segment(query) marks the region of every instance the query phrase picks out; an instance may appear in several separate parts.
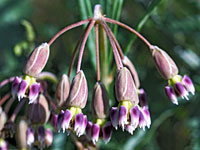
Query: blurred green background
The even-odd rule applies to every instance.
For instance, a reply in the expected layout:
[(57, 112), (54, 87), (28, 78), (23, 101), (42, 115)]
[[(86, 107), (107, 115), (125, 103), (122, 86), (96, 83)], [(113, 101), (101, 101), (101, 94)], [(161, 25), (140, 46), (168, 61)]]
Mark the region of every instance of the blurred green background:
[[(139, 130), (135, 131), (133, 135), (127, 133), (120, 130), (114, 131), (111, 141), (106, 145), (102, 140), (98, 144), (98, 148), (104, 150), (104, 149), (117, 150), (170, 150), (200, 150), (200, 100), (199, 102), (200, 81), (200, 0), (116, 0), (75, 0), (10, 0), (0, 0), (0, 80), (13, 76), (20, 75), (24, 64), (27, 57), (33, 48), (43, 42), (48, 41), (57, 32), (65, 26), (86, 18), (88, 16), (92, 17), (92, 10), (95, 4), (101, 3), (103, 10), (107, 17), (113, 18), (125, 23), (138, 30), (153, 44), (157, 45), (168, 52), (170, 56), (174, 59), (182, 75), (186, 74), (191, 77), (195, 85), (196, 91), (196, 95), (190, 97), (190, 101), (181, 100), (179, 106), (173, 105), (164, 94), (164, 87), (166, 83), (160, 76), (155, 67), (150, 54), (147, 48), (140, 40), (135, 38), (131, 33), (121, 28), (117, 28), (114, 26), (109, 26), (114, 30), (120, 45), (134, 64), (138, 72), (141, 82), (141, 87), (145, 89), (148, 95), (149, 105), (152, 121), (151, 128), (145, 131)], [(58, 39), (51, 47), (50, 58), (45, 70), (55, 73), (59, 79), (63, 73), (67, 73), (73, 50), (83, 30), (83, 27), (79, 27), (68, 32)], [(86, 75), (88, 81), (89, 91), (88, 105), (84, 111), (88, 114), (91, 114), (90, 102), (91, 102), (92, 89), (96, 81), (95, 64), (95, 53), (93, 36), (91, 35), (86, 47), (84, 55), (82, 68)], [(58, 134), (54, 136), (54, 143), (51, 149), (76, 149), (71, 139), (65, 134)], [(113, 85), (109, 86), (109, 93), (111, 101), (111, 106), (116, 104), (114, 97)], [(48, 86), (53, 97), (56, 86)], [(77, 70), (74, 66), (73, 71)], [(87, 116), (91, 119), (91, 115)]]

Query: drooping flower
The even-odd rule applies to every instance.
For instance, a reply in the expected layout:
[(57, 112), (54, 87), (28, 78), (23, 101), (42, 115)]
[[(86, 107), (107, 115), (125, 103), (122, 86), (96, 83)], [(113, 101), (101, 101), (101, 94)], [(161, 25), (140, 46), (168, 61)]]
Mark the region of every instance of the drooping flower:
[(96, 82), (96, 83), (93, 90), (92, 105), (93, 117), (94, 115), (95, 119), (93, 123), (90, 121), (88, 121), (86, 129), (86, 134), (89, 139), (94, 143), (92, 144), (96, 144), (100, 136), (101, 134), (106, 144), (107, 143), (110, 141), (112, 134), (112, 128), (111, 123), (106, 121), (107, 116), (108, 118), (109, 108), (109, 100), (107, 92), (105, 87), (103, 83), (101, 82)]
[(60, 132), (61, 128), (64, 133), (68, 128), (72, 129), (76, 132), (77, 136), (80, 136), (84, 134), (87, 124), (87, 116), (82, 113), (82, 108), (84, 108), (86, 104), (87, 100), (88, 91), (87, 86), (87, 82), (84, 74), (83, 71), (81, 71), (77, 73), (72, 82), (68, 99), (67, 98), (66, 102), (68, 109), (64, 110), (61, 110), (57, 117), (57, 115), (55, 115), (53, 116), (53, 120), (54, 128), (57, 128), (58, 132), (59, 130)]
[(23, 78), (18, 77), (17, 76), (13, 82), (12, 87), (11, 93), (14, 98), (17, 97), (19, 101), (24, 97), (29, 98), (29, 104), (33, 103), (36, 99), (40, 91), (40, 83), (37, 83), (36, 80), (37, 75), (42, 71), (46, 64), (49, 56), (49, 45), (46, 43), (44, 43), (42, 44), (33, 50), (28, 59), (24, 68), (24, 74)]
[[(125, 130), (132, 134), (134, 130), (138, 127), (143, 128), (143, 130), (147, 127), (149, 128), (151, 123), (150, 114), (148, 109), (148, 105), (147, 98), (145, 91), (142, 89), (136, 89), (135, 85), (133, 81), (133, 77), (130, 73), (128, 69), (123, 69), (125, 70), (120, 70), (125, 73), (121, 73), (120, 77), (118, 72), (116, 80), (122, 80), (120, 81), (116, 81), (115, 83), (115, 91), (116, 95), (125, 95), (121, 97), (117, 96), (119, 103), (118, 107), (112, 107), (111, 111), (110, 112), (110, 117), (112, 125), (116, 130), (118, 128), (118, 126), (122, 127), (123, 132)], [(120, 87), (124, 87), (123, 88), (119, 90)], [(135, 95), (128, 94), (131, 93)]]
[(173, 103), (177, 105), (178, 105), (178, 97), (184, 98), (187, 100), (189, 100), (188, 95), (189, 97), (189, 92), (193, 94), (194, 96), (195, 92), (195, 89), (191, 79), (186, 75), (183, 76), (183, 77), (180, 75), (178, 75), (178, 68), (175, 63), (169, 55), (163, 50), (156, 46), (153, 46), (149, 49), (151, 49), (153, 58), (157, 68), (160, 73), (163, 77), (164, 79), (168, 80), (168, 84), (165, 86), (165, 90), (166, 94), (172, 102)]

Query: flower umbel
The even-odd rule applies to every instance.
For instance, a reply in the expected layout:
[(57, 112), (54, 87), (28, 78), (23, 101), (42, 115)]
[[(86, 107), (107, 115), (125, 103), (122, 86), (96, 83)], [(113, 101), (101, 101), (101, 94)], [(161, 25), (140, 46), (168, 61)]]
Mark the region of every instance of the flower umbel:
[[(0, 99), (0, 149), (4, 150), (8, 149), (7, 143), (4, 139), (11, 138), (15, 132), (16, 117), (20, 118), (17, 127), (17, 138), (18, 148), (25, 149), (36, 147), (42, 149), (51, 145), (53, 141), (53, 134), (49, 124), (50, 120), (55, 131), (66, 133), (74, 132), (78, 137), (71, 135), (78, 147), (81, 143), (81, 149), (86, 149), (90, 146), (96, 147), (97, 142), (102, 138), (106, 144), (111, 140), (113, 128), (117, 129), (122, 128), (123, 131), (128, 131), (131, 135), (138, 128), (146, 129), (151, 127), (151, 120), (150, 109), (147, 98), (147, 95), (144, 89), (140, 87), (140, 82), (138, 74), (135, 67), (129, 58), (125, 56), (115, 35), (108, 25), (110, 23), (121, 26), (134, 34), (144, 42), (148, 47), (151, 53), (157, 69), (163, 78), (168, 81), (165, 90), (166, 94), (173, 103), (178, 105), (178, 96), (189, 101), (189, 93), (195, 94), (195, 88), (191, 79), (186, 75), (182, 76), (178, 74), (179, 70), (172, 58), (163, 50), (158, 47), (153, 45), (139, 33), (124, 23), (108, 18), (103, 14), (100, 5), (96, 5), (94, 9), (94, 16), (90, 18), (73, 24), (66, 27), (57, 33), (48, 43), (44, 43), (35, 48), (30, 55), (23, 70), (23, 75), (9, 78), (0, 83), (0, 89), (8, 83), (12, 82), (12, 90)], [(50, 47), (60, 35), (71, 29), (86, 24), (88, 24), (76, 45), (70, 62), (68, 74), (63, 74), (59, 82), (55, 75), (49, 72), (42, 72), (46, 65), (49, 57)], [(88, 84), (86, 76), (90, 73), (83, 71), (82, 64), (86, 43), (90, 33), (94, 27), (95, 34), (96, 66), (96, 84), (94, 85), (91, 103), (92, 121), (88, 120), (91, 116), (87, 117), (85, 109), (88, 97)], [(113, 66), (112, 59), (112, 55), (107, 56), (107, 36), (110, 42), (116, 67), (117, 68), (107, 68)], [(114, 84), (116, 103), (110, 102), (110, 89), (112, 80)], [(16, 98), (20, 100), (10, 116), (10, 109)], [(75, 75), (70, 83), (70, 76), (74, 64), (77, 64)], [(21, 109), (28, 110), (22, 117), (18, 115)], [(6, 136), (2, 136), (5, 129), (9, 134)], [(76, 63), (74, 63), (78, 52), (79, 56)], [(24, 106), (28, 100), (28, 107)], [(114, 104), (111, 108), (109, 104)], [(7, 102), (4, 106), (4, 102)]]

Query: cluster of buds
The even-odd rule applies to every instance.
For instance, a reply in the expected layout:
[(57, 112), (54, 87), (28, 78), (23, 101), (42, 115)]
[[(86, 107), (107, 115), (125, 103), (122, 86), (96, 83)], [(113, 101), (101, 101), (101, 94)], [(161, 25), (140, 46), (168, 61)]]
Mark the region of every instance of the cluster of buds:
[[(20, 148), (25, 149), (28, 147), (37, 146), (41, 148), (50, 146), (53, 141), (53, 133), (49, 128), (45, 129), (45, 124), (47, 124), (52, 113), (51, 122), (56, 132), (74, 131), (77, 136), (86, 136), (88, 141), (95, 145), (101, 136), (106, 144), (110, 141), (114, 127), (116, 129), (120, 127), (125, 130), (132, 134), (138, 127), (143, 129), (150, 128), (151, 121), (146, 92), (140, 86), (139, 78), (136, 69), (130, 60), (124, 54), (116, 38), (107, 23), (114, 23), (127, 29), (138, 36), (149, 48), (158, 70), (165, 79), (168, 80), (168, 84), (165, 88), (166, 94), (174, 104), (178, 104), (177, 96), (188, 99), (188, 93), (191, 92), (194, 96), (195, 90), (194, 85), (189, 77), (185, 75), (182, 78), (178, 73), (178, 69), (176, 65), (166, 52), (157, 47), (152, 45), (140, 34), (129, 26), (117, 21), (106, 17), (102, 14), (100, 5), (96, 5), (94, 11), (94, 17), (76, 23), (66, 27), (55, 35), (48, 43), (44, 43), (33, 50), (24, 68), (23, 77), (15, 77), (13, 80), (11, 93), (12, 97), (6, 108), (7, 112), (16, 97), (20, 101), (9, 121), (13, 125), (18, 112), (28, 98), (29, 102), (27, 117), (27, 121), (21, 120), (18, 125), (17, 130), (17, 140)], [(57, 85), (55, 96), (55, 104), (46, 89), (47, 87), (42, 80), (38, 80), (47, 62), (49, 55), (49, 48), (54, 41), (62, 34), (68, 30), (87, 23), (88, 24), (83, 37), (79, 40), (74, 52), (69, 68), (68, 75), (63, 74)], [(115, 96), (118, 103), (116, 107), (109, 108), (109, 99), (107, 91), (101, 79), (99, 48), (99, 36), (100, 26), (103, 30), (104, 34), (107, 34), (111, 44), (116, 64), (115, 89)], [(92, 103), (93, 121), (89, 121), (86, 115), (82, 111), (86, 105), (88, 97), (88, 87), (86, 78), (84, 73), (81, 69), (81, 64), (85, 45), (90, 32), (94, 26), (95, 28), (96, 60), (97, 72), (97, 81), (94, 87), (93, 92)], [(71, 84), (69, 78), (75, 59), (76, 53), (81, 42), (76, 74)], [(4, 128), (7, 120), (7, 114), (0, 108), (0, 132)], [(0, 149), (7, 150), (7, 145), (0, 133)], [(9, 96), (0, 101), (3, 103)]]

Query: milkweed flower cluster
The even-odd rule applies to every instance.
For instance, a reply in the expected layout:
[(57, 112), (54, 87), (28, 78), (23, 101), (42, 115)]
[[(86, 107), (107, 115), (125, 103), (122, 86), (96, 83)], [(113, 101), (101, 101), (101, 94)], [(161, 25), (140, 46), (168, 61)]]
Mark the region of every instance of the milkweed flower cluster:
[[(158, 70), (164, 79), (168, 80), (165, 90), (166, 94), (174, 104), (178, 104), (178, 99), (179, 96), (188, 100), (188, 96), (189, 92), (195, 95), (195, 89), (191, 79), (186, 75), (182, 76), (178, 74), (178, 69), (175, 63), (169, 55), (164, 50), (152, 45), (140, 34), (130, 27), (120, 22), (106, 17), (102, 15), (100, 5), (96, 5), (94, 11), (94, 17), (76, 23), (66, 27), (56, 34), (48, 43), (44, 43), (35, 48), (29, 57), (23, 71), (24, 75), (15, 77), (1, 82), (1, 87), (12, 81), (11, 98), (10, 94), (5, 95), (1, 101), (6, 102), (7, 99), (10, 106), (17, 97), (19, 102), (9, 120), (7, 115), (1, 107), (0, 109), (0, 149), (4, 150), (8, 149), (6, 140), (7, 136), (4, 134), (5, 129), (11, 131), (15, 130), (14, 124), (18, 113), (28, 100), (28, 107), (25, 120), (22, 120), (17, 124), (16, 133), (19, 148), (24, 148), (37, 146), (42, 149), (51, 145), (53, 141), (53, 133), (52, 129), (44, 126), (50, 122), (55, 132), (67, 132), (67, 134), (74, 132), (78, 137), (85, 136), (88, 143), (96, 144), (101, 137), (107, 144), (112, 136), (113, 129), (117, 129), (121, 127), (123, 131), (127, 131), (132, 135), (137, 128), (150, 128), (151, 124), (151, 119), (146, 92), (140, 86), (140, 81), (136, 70), (133, 64), (126, 55), (125, 57), (123, 52), (116, 38), (107, 23), (112, 23), (123, 27), (138, 36), (148, 47), (152, 55), (152, 57)], [(76, 47), (69, 67), (68, 75), (63, 74), (57, 85), (54, 98), (49, 95), (47, 89), (47, 83), (43, 77), (45, 76), (55, 78), (51, 73), (42, 71), (47, 63), (51, 46), (58, 37), (65, 32), (71, 29), (84, 24), (88, 24)], [(115, 95), (117, 102), (117, 106), (109, 107), (109, 97), (105, 86), (102, 80), (100, 68), (99, 43), (99, 28), (101, 27), (104, 33), (108, 36), (113, 52), (116, 65), (115, 86)], [(88, 88), (86, 76), (81, 68), (81, 64), (85, 46), (88, 36), (94, 26), (95, 30), (96, 58), (97, 80), (93, 90), (92, 103), (91, 107), (93, 116), (93, 121), (88, 120), (87, 115), (82, 112), (87, 103), (88, 95)], [(80, 49), (76, 74), (70, 84), (69, 78), (75, 59), (79, 45)], [(9, 111), (7, 105), (6, 112)]]

